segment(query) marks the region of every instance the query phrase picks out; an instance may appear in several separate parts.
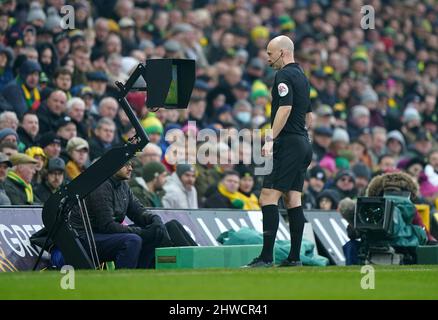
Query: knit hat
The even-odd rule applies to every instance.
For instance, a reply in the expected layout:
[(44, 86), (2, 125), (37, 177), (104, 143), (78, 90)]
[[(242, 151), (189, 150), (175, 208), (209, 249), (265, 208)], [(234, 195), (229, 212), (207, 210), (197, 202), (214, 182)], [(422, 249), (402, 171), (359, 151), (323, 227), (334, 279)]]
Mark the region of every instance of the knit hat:
[(342, 170), (338, 172), (335, 178), (335, 183), (337, 183), (342, 177), (347, 176), (353, 179), (353, 181), (355, 180), (355, 176), (353, 172), (350, 170)]
[(47, 9), (48, 17), (44, 26), (45, 29), (50, 31), (57, 28), (61, 28), (61, 18), (58, 13), (57, 9), (55, 7), (51, 7)]
[(361, 103), (373, 102), (377, 102), (378, 101), (378, 97), (377, 93), (371, 88), (367, 88), (363, 93), (361, 97)]
[(27, 18), (27, 22), (30, 23), (36, 20), (41, 20), (45, 22), (46, 20), (46, 15), (38, 2), (32, 2), (30, 6), (30, 10), (29, 10)]
[(341, 169), (348, 169), (350, 168), (350, 164), (348, 160), (346, 158), (342, 157), (338, 157), (335, 159), (336, 167), (336, 168)]
[(370, 112), (368, 108), (364, 106), (360, 105), (357, 105), (353, 107), (351, 113), (352, 111), (352, 118), (357, 118), (363, 116), (370, 116)]
[(295, 22), (291, 19), (289, 15), (283, 15), (278, 18), (281, 31), (289, 32), (295, 30)]
[(54, 157), (56, 158), (51, 158), (48, 162), (47, 168), (48, 172), (59, 171), (64, 171), (65, 167), (65, 164), (64, 160), (58, 157)]
[(251, 33), (251, 38), (253, 41), (261, 38), (266, 39), (270, 38), (269, 37), (269, 29), (263, 26), (257, 26), (252, 29), (250, 35)]
[(164, 165), (160, 162), (149, 162), (143, 166), (142, 172), (142, 176), (145, 181), (145, 182), (149, 182), (153, 180), (153, 179), (161, 174), (166, 171), (166, 169)]
[(262, 89), (256, 89), (258, 90), (254, 90), (251, 94), (251, 99), (255, 101), (257, 99), (260, 97), (269, 97), (269, 93), (268, 90)]
[(414, 120), (421, 121), (421, 117), (417, 109), (410, 107), (408, 109), (407, 107), (403, 114), (403, 122), (406, 123), (407, 123)]
[(332, 140), (332, 142), (344, 142), (348, 144), (350, 141), (348, 132), (344, 129), (340, 128), (336, 128), (333, 133)]
[(326, 176), (325, 172), (322, 167), (318, 166), (314, 166), (314, 167), (310, 169), (308, 173), (310, 179), (311, 178), (315, 178), (319, 180), (321, 180), (325, 182), (326, 178)]
[(39, 145), (43, 148), (44, 148), (49, 145), (55, 143), (61, 145), (61, 143), (60, 139), (55, 133), (51, 132), (47, 132), (40, 137), (39, 141)]
[(151, 114), (141, 121), (142, 126), (147, 134), (155, 134), (157, 133), (161, 135), (163, 132), (163, 126), (161, 122), (155, 115), (156, 114)]
[(372, 179), (371, 178), (371, 171), (365, 164), (361, 163), (356, 163), (352, 168), (352, 170), (355, 176), (358, 177), (365, 178), (368, 180)]
[(179, 178), (181, 178), (181, 176), (187, 172), (193, 172), (195, 171), (194, 167), (190, 164), (178, 164), (176, 167), (176, 172)]
[(16, 131), (10, 128), (5, 128), (1, 130), (0, 131), (0, 141), (1, 141), (6, 137), (10, 135), (14, 135), (18, 141), (18, 136)]
[(406, 144), (405, 141), (405, 140), (401, 132), (397, 130), (392, 130), (394, 131), (390, 131), (387, 136), (387, 143), (391, 140), (389, 139), (393, 139), (399, 142), (403, 147), (404, 148)]
[(337, 208), (339, 202), (341, 197), (340, 196), (340, 195), (336, 190), (332, 189), (326, 189), (319, 193), (317, 197), (317, 201), (319, 204), (319, 201), (323, 198), (327, 198), (331, 200), (332, 202), (332, 208)]

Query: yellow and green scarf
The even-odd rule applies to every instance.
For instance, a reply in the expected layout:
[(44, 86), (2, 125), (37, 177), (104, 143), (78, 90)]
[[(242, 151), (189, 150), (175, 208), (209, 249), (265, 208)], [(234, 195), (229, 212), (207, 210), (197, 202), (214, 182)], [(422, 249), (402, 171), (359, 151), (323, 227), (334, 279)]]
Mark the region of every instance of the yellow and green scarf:
[(38, 89), (36, 88), (32, 89), (32, 94), (24, 84), (20, 84), (23, 91), (27, 105), (30, 110), (35, 111), (39, 108), (41, 101), (40, 93)]
[(260, 210), (257, 197), (253, 194), (252, 193), (250, 197), (248, 197), (240, 192), (238, 192), (232, 193), (226, 190), (225, 186), (221, 183), (219, 183), (218, 186), (218, 191), (224, 196), (229, 199), (232, 204), (234, 208), (238, 209), (249, 210)]
[(7, 176), (19, 185), (23, 187), (26, 194), (27, 199), (27, 203), (32, 204), (33, 204), (34, 200), (33, 191), (31, 184), (29, 184), (26, 182), (19, 176), (13, 171), (9, 171)]

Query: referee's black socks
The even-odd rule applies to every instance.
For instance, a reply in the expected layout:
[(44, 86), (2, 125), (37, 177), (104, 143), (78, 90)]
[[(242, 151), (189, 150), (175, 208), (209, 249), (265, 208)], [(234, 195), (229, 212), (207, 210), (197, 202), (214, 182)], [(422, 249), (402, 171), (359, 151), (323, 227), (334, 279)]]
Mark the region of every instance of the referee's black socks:
[(277, 205), (268, 205), (262, 206), (263, 220), (263, 247), (262, 252), (260, 256), (264, 262), (273, 262), (273, 253), (276, 235), (278, 229), (279, 223), (279, 211)]
[(303, 212), (302, 206), (298, 207), (287, 209), (288, 215), (291, 240), (291, 247), (290, 252), (288, 258), (289, 261), (300, 261), (300, 251), (303, 233), (305, 221), (305, 218)]

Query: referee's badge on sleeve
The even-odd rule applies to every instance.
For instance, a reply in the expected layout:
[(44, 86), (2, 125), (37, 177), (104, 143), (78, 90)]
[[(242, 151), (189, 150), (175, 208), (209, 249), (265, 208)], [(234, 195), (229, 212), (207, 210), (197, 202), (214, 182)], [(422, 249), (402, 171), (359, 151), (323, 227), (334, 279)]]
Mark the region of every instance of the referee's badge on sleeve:
[(289, 90), (288, 86), (284, 83), (279, 83), (278, 86), (278, 93), (280, 97), (283, 97), (287, 95), (289, 91)]

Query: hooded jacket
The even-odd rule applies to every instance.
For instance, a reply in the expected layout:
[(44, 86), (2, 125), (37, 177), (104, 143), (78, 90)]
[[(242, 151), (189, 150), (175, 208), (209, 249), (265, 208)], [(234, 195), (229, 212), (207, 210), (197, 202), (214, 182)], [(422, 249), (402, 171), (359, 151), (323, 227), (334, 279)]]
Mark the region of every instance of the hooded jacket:
[(164, 208), (169, 208), (194, 209), (198, 209), (197, 191), (194, 185), (189, 192), (186, 188), (185, 188), (175, 171), (169, 178), (164, 186), (165, 194), (162, 200)]

